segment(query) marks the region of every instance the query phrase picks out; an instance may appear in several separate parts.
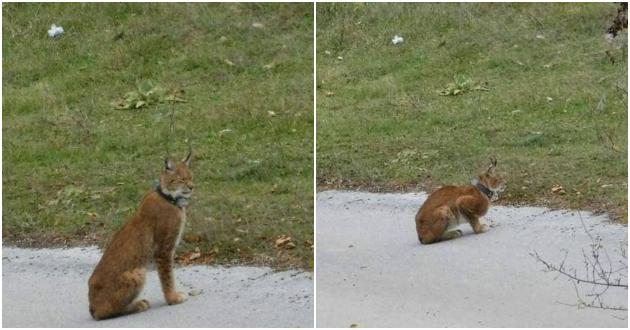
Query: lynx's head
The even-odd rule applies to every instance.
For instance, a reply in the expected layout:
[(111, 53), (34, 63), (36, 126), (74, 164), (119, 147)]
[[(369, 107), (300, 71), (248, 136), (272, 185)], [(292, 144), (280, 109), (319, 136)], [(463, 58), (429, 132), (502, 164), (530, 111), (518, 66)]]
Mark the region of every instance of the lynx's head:
[(504, 191), (506, 187), (507, 182), (495, 171), (497, 164), (497, 159), (490, 159), (491, 162), (487, 170), (484, 171), (479, 174), (478, 182), (489, 189), (493, 192), (491, 200), (495, 200), (498, 199), (496, 193)]
[(189, 153), (187, 157), (181, 161), (176, 163), (168, 156), (165, 158), (164, 167), (159, 177), (159, 188), (163, 194), (168, 196), (175, 200), (178, 206), (188, 206), (188, 199), (192, 194), (194, 187), (192, 180), (192, 173), (189, 168), (190, 163), (192, 156), (192, 150), (189, 145)]

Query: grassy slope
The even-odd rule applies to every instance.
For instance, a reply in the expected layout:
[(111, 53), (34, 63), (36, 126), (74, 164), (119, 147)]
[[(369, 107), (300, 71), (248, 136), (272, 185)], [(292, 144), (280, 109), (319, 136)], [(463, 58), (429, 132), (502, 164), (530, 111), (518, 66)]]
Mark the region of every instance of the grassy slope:
[[(431, 189), (437, 185), (452, 183), (464, 184), (495, 155), (508, 180), (507, 204), (531, 203), (555, 206), (584, 207), (612, 212), (615, 219), (627, 214), (627, 154), (616, 153), (598, 140), (598, 133), (608, 132), (625, 153), (627, 142), (627, 94), (616, 87), (627, 90), (627, 52), (616, 51), (617, 61), (614, 65), (607, 59), (604, 35), (616, 12), (616, 4), (340, 4), (317, 5), (317, 175), (320, 188), (341, 187), (365, 187), (369, 189)], [(490, 91), (469, 93), (457, 96), (439, 96), (438, 92), (457, 74), (462, 74), (478, 82), (487, 82)], [(392, 47), (390, 39), (396, 34), (405, 38), (405, 45)], [(551, 194), (553, 184), (563, 185), (566, 195)], [(604, 107), (596, 110), (602, 95), (606, 96)]]
[[(139, 82), (149, 78), (170, 89), (183, 89), (187, 103), (176, 105), (175, 135), (169, 149), (178, 157), (185, 157), (184, 129), (189, 133), (195, 152), (192, 168), (197, 189), (192, 201), (186, 234), (203, 235), (204, 242), (183, 244), (180, 252), (199, 246), (204, 254), (220, 262), (249, 262), (306, 267), (312, 266), (313, 251), (302, 243), (313, 240), (313, 12), (313, 4), (3, 4), (3, 239), (24, 244), (70, 240), (98, 241), (102, 243), (130, 217), (162, 167), (171, 106), (162, 104), (135, 111), (115, 110), (110, 104), (134, 89)], [(279, 253), (273, 245), (273, 238), (282, 234), (291, 236), (298, 248)], [(66, 35), (53, 41), (45, 32), (53, 22), (64, 27)], [(269, 70), (263, 67), (273, 61), (276, 66)], [(252, 23), (262, 23), (262, 28), (253, 27)], [(219, 134), (228, 128), (234, 133)]]

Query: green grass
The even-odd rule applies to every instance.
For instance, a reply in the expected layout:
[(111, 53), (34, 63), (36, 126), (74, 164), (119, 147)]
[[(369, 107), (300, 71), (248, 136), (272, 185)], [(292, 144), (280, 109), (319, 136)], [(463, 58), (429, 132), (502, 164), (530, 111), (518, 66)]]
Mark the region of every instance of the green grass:
[[(509, 4), (452, 3), (432, 4), (327, 3), (317, 5), (317, 175), (319, 189), (359, 187), (371, 190), (430, 190), (442, 184), (465, 184), (496, 156), (509, 184), (503, 202), (510, 204), (529, 204), (591, 209), (611, 212), (614, 219), (627, 218), (627, 51), (612, 49), (603, 38), (616, 13), (615, 4), (539, 4), (531, 3)], [(487, 83), (488, 91), (474, 91), (454, 96), (438, 95), (457, 75), (463, 75), (478, 84)], [(559, 195), (550, 192), (554, 184), (562, 185), (567, 194)], [(403, 45), (393, 46), (391, 40), (395, 34), (406, 39)], [(598, 136), (610, 135), (617, 151), (610, 142), (603, 143)], [(606, 54), (609, 49), (616, 60), (614, 65)]]
[[(219, 263), (250, 263), (310, 268), (313, 264), (313, 252), (304, 242), (313, 241), (313, 33), (314, 21), (313, 4), (58, 4), (11, 4), (3, 4), (3, 127), (3, 241), (24, 245), (45, 244), (103, 243), (130, 218), (161, 169), (169, 127), (170, 104), (157, 104), (138, 110), (117, 110), (112, 104), (137, 87), (142, 80), (151, 79), (171, 91), (181, 89), (186, 103), (176, 103), (174, 139), (169, 148), (178, 158), (186, 155), (185, 133), (190, 137), (195, 153), (192, 166), (196, 187), (189, 213), (186, 235), (202, 235), (202, 243), (183, 243), (178, 252), (189, 251), (199, 246), (204, 255)], [(273, 238), (285, 234), (291, 236), (297, 248), (290, 250), (277, 250)], [(63, 36), (52, 40), (45, 34), (53, 22), (66, 30)]]

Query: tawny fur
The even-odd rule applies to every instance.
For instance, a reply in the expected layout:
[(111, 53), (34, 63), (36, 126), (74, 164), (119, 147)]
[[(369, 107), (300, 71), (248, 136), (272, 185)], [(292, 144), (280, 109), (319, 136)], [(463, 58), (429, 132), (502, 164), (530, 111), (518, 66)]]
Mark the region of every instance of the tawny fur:
[[(102, 258), (89, 280), (89, 310), (94, 319), (99, 320), (143, 311), (149, 308), (149, 302), (145, 300), (134, 301), (142, 290), (145, 280), (146, 267), (153, 263), (157, 266), (158, 273), (167, 304), (179, 304), (187, 299), (186, 293), (176, 291), (174, 281), (173, 262), (175, 249), (183, 230), (186, 216), (186, 207), (180, 207), (172, 204), (163, 198), (154, 190), (144, 195), (139, 208), (130, 221), (121, 228), (105, 251)], [(159, 185), (162, 190), (175, 197), (180, 196), (189, 197), (193, 190), (192, 174), (188, 168), (190, 155), (185, 161), (174, 164), (167, 159), (165, 168), (160, 175)]]
[[(480, 223), (479, 219), (486, 214), (492, 201), (473, 184), (465, 186), (446, 186), (434, 191), (420, 208), (415, 218), (418, 237), (421, 243), (428, 244), (460, 237), (462, 234), (461, 230), (452, 230), (461, 223), (468, 222), (476, 234), (483, 233), (489, 229), (486, 225)], [(480, 173), (478, 181), (496, 194), (505, 188), (506, 182), (501, 178), (495, 175), (494, 170), (496, 163), (495, 159), (488, 169)]]

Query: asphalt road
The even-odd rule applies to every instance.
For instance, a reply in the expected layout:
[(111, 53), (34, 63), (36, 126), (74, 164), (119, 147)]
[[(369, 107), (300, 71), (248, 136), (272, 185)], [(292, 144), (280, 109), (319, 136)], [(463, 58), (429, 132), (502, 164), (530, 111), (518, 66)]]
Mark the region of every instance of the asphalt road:
[[(362, 327), (628, 327), (627, 312), (575, 307), (578, 300), (573, 283), (553, 273), (543, 272), (544, 267), (529, 254), (535, 251), (546, 261), (560, 264), (567, 252), (566, 266), (584, 275), (584, 258), (581, 251), (589, 253), (591, 241), (576, 211), (555, 211), (531, 207), (493, 207), (481, 222), (492, 226), (488, 232), (476, 236), (469, 226), (461, 226), (464, 236), (455, 240), (422, 246), (416, 238), (414, 215), (427, 197), (423, 194), (375, 194), (352, 192), (327, 191), (317, 193), (316, 263), (317, 327), (347, 327), (354, 323)], [(606, 217), (580, 212), (591, 235), (600, 236), (615, 269), (628, 262), (622, 255), (628, 246), (628, 227), (607, 223)], [(601, 297), (608, 306), (628, 306), (628, 289), (611, 288)], [(578, 287), (583, 298), (592, 290), (591, 286), (581, 283)], [(622, 283), (627, 284), (627, 268), (621, 272)]]
[(195, 266), (175, 268), (175, 275), (179, 291), (200, 292), (197, 296), (189, 296), (187, 301), (178, 305), (168, 306), (164, 300), (156, 271), (149, 272), (144, 290), (140, 297), (150, 300), (151, 308), (141, 313), (97, 322), (92, 319), (88, 310), (88, 280), (102, 253), (94, 248), (53, 249), (33, 250), (3, 247), (2, 252), (2, 327), (9, 327), (189, 327), (313, 327), (314, 304), (313, 274), (294, 271), (274, 272), (270, 268)]

